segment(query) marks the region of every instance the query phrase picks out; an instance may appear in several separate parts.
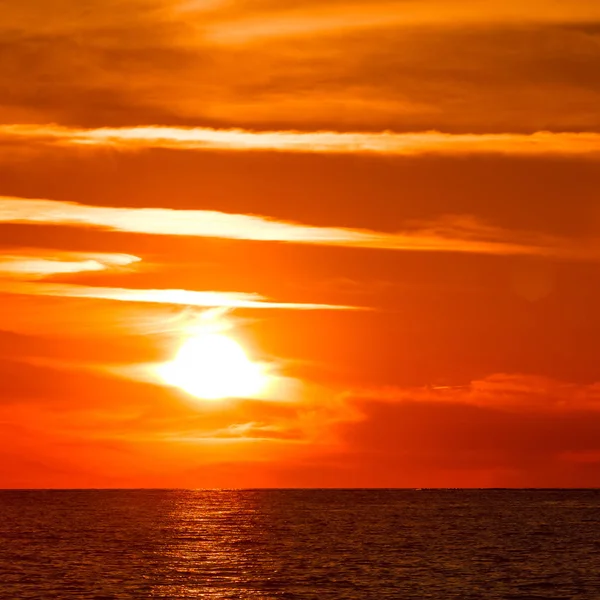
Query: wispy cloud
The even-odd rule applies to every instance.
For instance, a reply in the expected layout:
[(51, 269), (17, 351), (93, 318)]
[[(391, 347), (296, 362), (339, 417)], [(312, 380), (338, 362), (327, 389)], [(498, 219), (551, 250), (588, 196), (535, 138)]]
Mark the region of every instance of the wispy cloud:
[(13, 294), (75, 298), (84, 298), (128, 302), (165, 304), (204, 307), (244, 308), (249, 309), (283, 309), (306, 310), (362, 310), (358, 307), (310, 303), (275, 302), (256, 293), (208, 291), (199, 291), (180, 289), (140, 289), (86, 286), (73, 284), (50, 284), (30, 282), (0, 282), (0, 292)]
[(244, 441), (253, 440), (291, 442), (298, 442), (305, 441), (305, 433), (300, 428), (282, 424), (269, 424), (263, 423), (249, 422), (247, 423), (239, 423), (215, 430), (211, 431), (185, 431), (168, 434), (167, 439), (182, 442), (213, 441)]
[(554, 255), (582, 257), (586, 254), (570, 246), (568, 240), (524, 232), (513, 232), (482, 223), (470, 217), (448, 217), (432, 223), (414, 223), (402, 232), (394, 233), (339, 227), (321, 227), (276, 220), (268, 217), (203, 210), (179, 210), (163, 208), (128, 208), (92, 206), (53, 200), (0, 197), (0, 223), (63, 225), (98, 228), (113, 231), (149, 234), (206, 237), (246, 240), (296, 243), (329, 246), (394, 250), (460, 252), (505, 255)]
[(370, 153), (390, 155), (447, 154), (456, 155), (484, 154), (489, 153), (519, 155), (600, 155), (600, 133), (592, 132), (575, 133), (542, 131), (531, 134), (503, 133), (499, 134), (453, 134), (434, 131), (408, 133), (380, 132), (369, 133), (324, 131), (307, 132), (293, 131), (255, 131), (239, 129), (224, 129), (152, 126), (119, 128), (80, 129), (53, 125), (14, 125), (0, 125), (0, 139), (92, 147), (111, 147), (119, 149), (134, 149), (157, 148), (187, 150), (273, 151), (286, 152), (335, 153), (351, 154)]
[(88, 272), (97, 272), (126, 267), (140, 261), (140, 258), (132, 255), (113, 253), (94, 253), (49, 251), (44, 254), (34, 251), (19, 250), (18, 253), (0, 254), (0, 276), (15, 278), (42, 278), (54, 275)]
[[(349, 1), (338, 2), (297, 2), (282, 6), (280, 2), (236, 3), (225, 4), (224, 9), (216, 12), (207, 25), (203, 4), (198, 3), (198, 18), (203, 18), (202, 39), (221, 44), (247, 43), (268, 38), (320, 34), (355, 29), (418, 27), (427, 26), (460, 26), (484, 24), (565, 23), (594, 21), (600, 19), (600, 7), (592, 0), (579, 0), (574, 3), (566, 3), (553, 0), (535, 0), (523, 3), (494, 0), (483, 3), (479, 0), (454, 0), (451, 4), (445, 0), (393, 1)], [(186, 14), (193, 14), (193, 4), (186, 4)]]
[(439, 403), (460, 405), (465, 404), (490, 409), (525, 412), (541, 410), (545, 411), (566, 412), (573, 410), (591, 410), (600, 411), (600, 383), (586, 384), (565, 382), (538, 375), (496, 373), (463, 385), (432, 385), (416, 388), (400, 388), (392, 387), (360, 391), (350, 394), (353, 399), (397, 403)]

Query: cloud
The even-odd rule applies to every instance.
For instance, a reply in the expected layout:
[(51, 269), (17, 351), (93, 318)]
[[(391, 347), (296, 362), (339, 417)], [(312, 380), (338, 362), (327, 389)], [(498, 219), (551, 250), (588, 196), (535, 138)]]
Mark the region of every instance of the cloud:
[(567, 383), (547, 377), (532, 375), (498, 373), (479, 380), (474, 380), (467, 385), (434, 385), (417, 388), (386, 388), (375, 390), (364, 390), (352, 397), (370, 399), (390, 403), (415, 402), (449, 404), (462, 404), (480, 407), (522, 412), (539, 411), (549, 411), (562, 412), (574, 410), (600, 410), (600, 383), (588, 384)]
[(72, 274), (86, 272), (98, 272), (123, 268), (140, 261), (140, 258), (132, 255), (112, 253), (94, 253), (49, 251), (42, 255), (33, 251), (25, 252), (20, 249), (18, 254), (7, 253), (0, 255), (0, 277), (19, 278), (42, 278), (60, 274)]
[(260, 150), (287, 152), (302, 152), (356, 154), (368, 153), (410, 156), (424, 154), (468, 155), (493, 153), (530, 156), (549, 155), (591, 155), (600, 157), (600, 133), (593, 132), (573, 133), (569, 132), (559, 133), (542, 131), (531, 134), (494, 133), (486, 134), (453, 134), (434, 131), (409, 133), (379, 132), (370, 133), (323, 131), (310, 132), (290, 131), (254, 131), (239, 129), (222, 129), (154, 126), (119, 128), (79, 129), (53, 125), (12, 124), (0, 126), (0, 139), (92, 147), (111, 147), (119, 149), (137, 149), (160, 148), (187, 150), (232, 150), (237, 151)]
[(596, 384), (569, 383), (537, 376), (513, 374), (496, 374), (463, 386), (433, 386), (409, 389), (365, 390), (347, 397), (347, 401), (362, 413), (362, 419), (338, 423), (337, 430), (346, 452), (346, 463), (351, 463), (354, 476), (365, 482), (365, 472), (371, 472), (366, 480), (384, 486), (440, 486), (545, 487), (583, 485), (596, 485), (600, 464), (600, 439), (597, 434), (600, 423), (600, 387)]
[(202, 12), (203, 26), (201, 30), (204, 39), (217, 44), (245, 44), (275, 37), (291, 37), (335, 33), (356, 29), (435, 27), (448, 26), (458, 27), (497, 24), (580, 23), (600, 20), (600, 9), (594, 0), (579, 0), (575, 3), (566, 4), (555, 0), (537, 0), (524, 3), (509, 2), (498, 0), (483, 3), (479, 0), (454, 0), (451, 4), (443, 0), (395, 1), (364, 2), (348, 0), (339, 2), (292, 2), (282, 7), (280, 3), (268, 2), (246, 2), (229, 4), (230, 10), (215, 11), (212, 19)]
[(238, 423), (227, 426), (223, 428), (211, 431), (187, 431), (171, 434), (170, 439), (177, 441), (191, 442), (206, 441), (216, 441), (220, 440), (229, 441), (246, 441), (250, 440), (265, 441), (300, 442), (305, 440), (305, 432), (298, 428), (295, 428), (280, 424), (272, 424), (257, 422), (248, 422), (246, 423)]
[(0, 197), (0, 223), (10, 223), (79, 226), (134, 233), (224, 238), (229, 239), (296, 243), (339, 247), (396, 250), (453, 252), (507, 255), (554, 255), (574, 257), (586, 257), (593, 253), (594, 247), (579, 248), (568, 240), (527, 232), (513, 232), (481, 223), (472, 217), (447, 217), (432, 223), (414, 223), (402, 233), (390, 233), (359, 229), (313, 226), (272, 219), (268, 217), (203, 210), (181, 210), (161, 208), (128, 208), (91, 206), (55, 200)]
[[(89, 0), (84, 12), (71, 0), (51, 4), (35, 0), (25, 3), (4, 3), (0, 8), (0, 49), (3, 55), (0, 82), (2, 122), (56, 122), (81, 125), (170, 124), (243, 125), (274, 129), (316, 128), (421, 130), (431, 128), (456, 131), (598, 130), (597, 42), (593, 23), (599, 20), (596, 0), (566, 3), (549, 0), (523, 3), (473, 0), (417, 0), (358, 2), (167, 2), (163, 0), (133, 0), (129, 2)], [(63, 17), (59, 20), (52, 18), (54, 9)]]
[(0, 292), (12, 294), (56, 297), (97, 299), (126, 302), (149, 303), (205, 307), (215, 307), (261, 309), (330, 310), (361, 310), (355, 307), (325, 304), (282, 302), (273, 302), (258, 294), (238, 292), (200, 291), (177, 289), (141, 289), (97, 287), (69, 284), (44, 284), (27, 282), (21, 283), (0, 283)]

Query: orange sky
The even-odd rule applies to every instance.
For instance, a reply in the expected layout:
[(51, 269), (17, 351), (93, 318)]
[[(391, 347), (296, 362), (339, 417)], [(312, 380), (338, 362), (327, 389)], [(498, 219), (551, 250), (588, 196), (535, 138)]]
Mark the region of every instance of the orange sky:
[[(600, 486), (600, 109), (600, 3), (596, 0), (378, 0), (183, 0), (11, 1), (0, 8), (0, 487), (257, 487)], [(252, 360), (268, 366), (273, 385), (264, 397), (202, 401), (155, 378), (153, 368), (172, 359), (185, 338), (200, 323), (215, 321), (243, 346)]]

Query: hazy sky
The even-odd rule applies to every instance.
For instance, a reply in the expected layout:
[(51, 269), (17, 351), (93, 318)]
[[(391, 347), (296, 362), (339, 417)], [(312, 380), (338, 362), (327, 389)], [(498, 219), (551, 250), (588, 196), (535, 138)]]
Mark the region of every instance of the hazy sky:
[[(600, 2), (596, 0), (278, 0), (28, 0), (0, 4), (0, 487), (600, 486)], [(161, 380), (155, 373), (202, 323), (215, 323), (270, 372), (269, 394), (241, 399), (201, 400)]]

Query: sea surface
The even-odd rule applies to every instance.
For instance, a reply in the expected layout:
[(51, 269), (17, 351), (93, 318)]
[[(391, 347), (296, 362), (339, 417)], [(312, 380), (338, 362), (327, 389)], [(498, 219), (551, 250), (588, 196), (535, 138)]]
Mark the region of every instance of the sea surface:
[(260, 490), (232, 491), (135, 490), (124, 491), (0, 491), (0, 596), (3, 600), (193, 598), (219, 599), (410, 600), (494, 599), (513, 600), (600, 600), (600, 490), (563, 491), (497, 490)]

